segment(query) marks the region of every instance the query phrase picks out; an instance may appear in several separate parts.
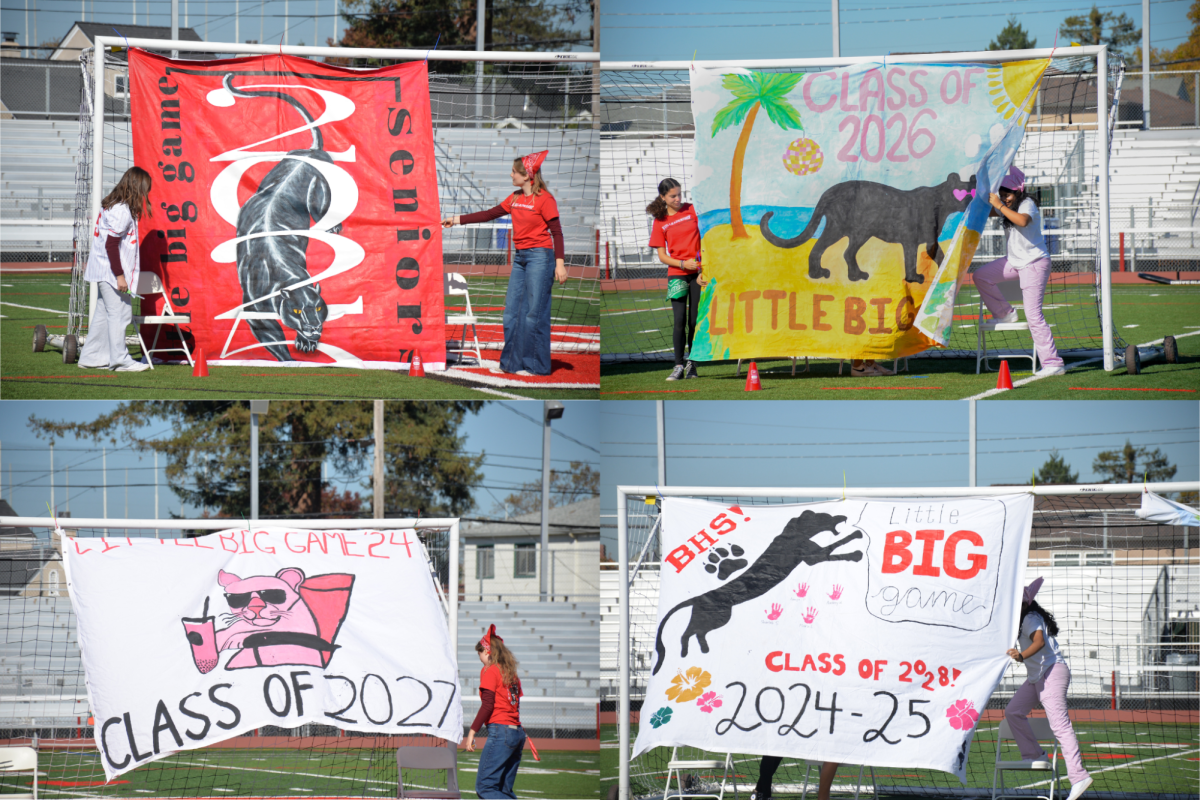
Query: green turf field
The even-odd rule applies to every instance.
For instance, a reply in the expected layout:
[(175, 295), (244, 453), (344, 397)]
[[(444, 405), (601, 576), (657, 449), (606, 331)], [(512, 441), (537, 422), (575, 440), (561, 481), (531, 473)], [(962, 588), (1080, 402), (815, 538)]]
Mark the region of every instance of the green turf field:
[[(1089, 792), (1127, 792), (1148, 796), (1172, 794), (1195, 796), (1200, 780), (1200, 736), (1197, 726), (1079, 722), (1074, 725), (1085, 764), (1095, 782)], [(980, 723), (972, 745), (968, 768), (968, 788), (991, 788), (998, 722)], [(887, 786), (959, 788), (959, 780), (950, 774), (917, 769), (880, 768), (875, 772), (881, 795), (888, 795)], [(665, 766), (669, 753), (655, 750), (631, 764), (631, 779), (637, 795), (661, 794), (666, 779)], [(605, 792), (616, 783), (618, 767), (617, 725), (602, 726), (601, 784)], [(804, 761), (785, 759), (774, 779), (774, 796), (801, 796), (805, 770)], [(735, 755), (739, 789), (748, 793), (758, 777), (758, 756)], [(832, 792), (853, 794), (859, 770), (847, 766), (840, 770)], [(1040, 777), (1031, 773), (1010, 773), (1006, 778), (1009, 788), (1028, 786)], [(1015, 760), (1020, 757), (1013, 744), (1007, 742), (1001, 758)], [(811, 776), (810, 797), (815, 797), (816, 770)], [(636, 738), (637, 726), (633, 724), (630, 736)], [(870, 786), (869, 773), (863, 783)]]
[[(237, 367), (211, 367), (209, 378), (194, 379), (189, 368), (172, 365), (160, 366), (152, 372), (126, 373), (82, 369), (64, 364), (58, 349), (33, 354), (31, 344), (35, 326), (44, 323), (52, 334), (65, 332), (66, 318), (50, 311), (67, 311), (69, 275), (5, 275), (0, 280), (0, 399), (128, 399), (281, 397), (331, 399), (403, 398), (408, 399), (484, 399), (497, 396), (493, 391), (482, 391), (429, 372), (426, 378), (409, 378), (405, 373), (337, 368)], [(597, 309), (573, 281), (555, 290), (551, 312), (553, 325), (597, 326)], [(500, 324), (507, 279), (471, 278), (471, 299), (481, 324)], [(595, 398), (596, 390), (505, 388), (500, 393), (534, 399)], [(463, 304), (463, 297), (447, 298), (452, 309)], [(136, 344), (129, 349), (134, 359), (142, 356)]]
[[(335, 752), (292, 750), (226, 750), (214, 748), (186, 752), (144, 766), (121, 776), (107, 787), (95, 748), (41, 753), (39, 761), (39, 795), (47, 797), (272, 797), (396, 797), (397, 777), (394, 750), (341, 749)], [(598, 798), (598, 754), (593, 751), (542, 751), (540, 762), (535, 762), (526, 750), (515, 784), (515, 793), (524, 798)], [(473, 797), (479, 752), (458, 751), (458, 781), (464, 797)], [(429, 770), (406, 770), (406, 786), (445, 789), (444, 778)], [(0, 790), (11, 791), (30, 782), (27, 776), (0, 776)]]
[[(908, 372), (881, 378), (851, 378), (847, 369), (839, 377), (837, 360), (813, 360), (807, 373), (801, 358), (793, 378), (789, 359), (758, 361), (763, 391), (745, 393), (745, 366), (739, 377), (736, 362), (698, 364), (701, 379), (667, 383), (671, 361), (603, 364), (601, 396), (605, 399), (962, 399), (996, 388), (996, 373), (975, 374), (975, 358), (911, 358)], [(1140, 345), (1176, 335), (1181, 363), (1169, 364), (1160, 359), (1143, 364), (1141, 375), (1128, 375), (1124, 367), (1106, 374), (1099, 360), (1070, 369), (1067, 375), (1038, 380), (994, 396), (1005, 399), (1196, 399), (1200, 394), (1200, 300), (1200, 291), (1190, 286), (1114, 285), (1114, 332), (1128, 343)], [(671, 343), (670, 311), (628, 314), (633, 307), (660, 308), (666, 305), (661, 292), (624, 292), (608, 295), (601, 316), (602, 352), (615, 352), (628, 337), (631, 316), (650, 350)], [(1099, 346), (1091, 332), (1072, 328), (1075, 336), (1065, 336), (1067, 322), (1061, 329), (1055, 321), (1069, 303), (1083, 301), (1087, 287), (1069, 287), (1057, 293), (1054, 306), (1045, 312), (1061, 349)], [(975, 348), (975, 333), (970, 321), (960, 321), (952, 346)], [(973, 287), (965, 287), (958, 300), (960, 315), (977, 307), (978, 295)], [(1028, 359), (1010, 362), (1014, 382), (1030, 377)], [(1027, 333), (1007, 333), (1016, 347), (1030, 347)], [(1067, 357), (1068, 368), (1082, 360)]]

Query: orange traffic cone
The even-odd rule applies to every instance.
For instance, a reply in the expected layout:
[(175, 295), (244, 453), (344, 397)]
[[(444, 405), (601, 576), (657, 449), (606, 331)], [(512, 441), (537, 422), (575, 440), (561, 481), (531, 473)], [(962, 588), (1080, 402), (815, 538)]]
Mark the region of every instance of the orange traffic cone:
[(202, 348), (197, 348), (194, 355), (192, 377), (209, 377), (209, 372), (205, 356)]
[(409, 375), (411, 377), (425, 377), (425, 372), (419, 350), (414, 350), (410, 364)]
[(752, 361), (748, 370), (745, 391), (759, 391), (762, 389), (756, 363)]
[(1002, 360), (999, 371), (996, 389), (1001, 390), (1010, 390), (1014, 387), (1011, 379), (1009, 367), (1006, 360)]

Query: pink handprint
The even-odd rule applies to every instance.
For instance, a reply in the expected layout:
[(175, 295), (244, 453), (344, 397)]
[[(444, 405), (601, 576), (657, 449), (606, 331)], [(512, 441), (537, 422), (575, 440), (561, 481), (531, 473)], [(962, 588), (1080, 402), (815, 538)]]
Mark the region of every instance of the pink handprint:
[(843, 593), (844, 587), (840, 585), (835, 584), (832, 588), (832, 593), (828, 595), (830, 599), (837, 601)]
[(767, 618), (772, 621), (777, 619), (781, 616), (783, 608), (779, 603), (773, 603), (771, 609), (763, 611), (767, 614)]
[(803, 598), (807, 595), (809, 587), (807, 583), (801, 583), (795, 593), (798, 598)]
[(804, 623), (810, 624), (814, 621), (818, 613), (816, 609), (810, 606), (807, 610), (803, 617)]

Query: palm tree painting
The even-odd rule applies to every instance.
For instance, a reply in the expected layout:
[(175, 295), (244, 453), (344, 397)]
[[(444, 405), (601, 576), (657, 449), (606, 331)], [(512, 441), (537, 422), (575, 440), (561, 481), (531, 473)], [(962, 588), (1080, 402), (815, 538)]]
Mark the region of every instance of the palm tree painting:
[(712, 136), (726, 128), (744, 123), (733, 156), (730, 190), (730, 206), (732, 239), (748, 239), (741, 213), (741, 189), (743, 162), (751, 131), (760, 107), (765, 109), (770, 120), (782, 128), (804, 130), (799, 113), (785, 98), (805, 74), (801, 73), (788, 74), (753, 72), (748, 75), (728, 74), (723, 76), (722, 86), (734, 95), (733, 101), (715, 115), (712, 128)]

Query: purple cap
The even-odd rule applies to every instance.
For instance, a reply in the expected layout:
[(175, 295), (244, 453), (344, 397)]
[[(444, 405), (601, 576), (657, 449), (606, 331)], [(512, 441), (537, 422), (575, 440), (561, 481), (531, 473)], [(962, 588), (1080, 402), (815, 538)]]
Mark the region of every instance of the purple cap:
[(1023, 191), (1025, 186), (1025, 176), (1023, 172), (1015, 166), (1010, 166), (1009, 170), (1005, 177), (1001, 180), (1000, 187), (1017, 192)]
[(1023, 604), (1028, 604), (1032, 603), (1044, 581), (1044, 578), (1038, 577), (1031, 582), (1023, 591)]

